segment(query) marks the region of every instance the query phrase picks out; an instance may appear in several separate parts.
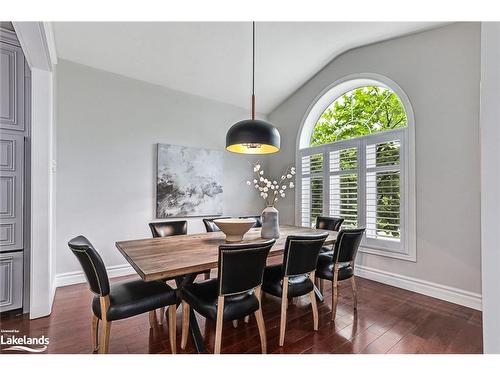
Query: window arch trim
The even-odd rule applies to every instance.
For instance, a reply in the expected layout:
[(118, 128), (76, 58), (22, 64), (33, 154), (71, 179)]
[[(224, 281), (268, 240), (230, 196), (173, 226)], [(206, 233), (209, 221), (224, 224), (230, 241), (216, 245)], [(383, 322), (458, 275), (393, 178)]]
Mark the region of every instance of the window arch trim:
[[(342, 143), (348, 144), (350, 140), (344, 140), (310, 147), (311, 136), (317, 121), (326, 109), (338, 98), (347, 92), (363, 86), (378, 86), (390, 89), (398, 96), (406, 112), (407, 118), (407, 128), (385, 131), (376, 134), (384, 134), (403, 131), (404, 141), (406, 150), (403, 159), (405, 171), (405, 194), (406, 198), (404, 203), (405, 227), (404, 253), (395, 253), (366, 243), (360, 248), (361, 252), (416, 262), (416, 209), (415, 176), (415, 124), (413, 110), (409, 98), (399, 85), (387, 77), (377, 73), (358, 73), (345, 76), (337, 80), (323, 90), (315, 99), (308, 108), (303, 118), (297, 135), (296, 148), (296, 166), (300, 165), (302, 156), (335, 144)], [(298, 184), (295, 194), (296, 207), (295, 212), (295, 221), (298, 226), (301, 222), (301, 185)], [(364, 138), (373, 137), (374, 135), (363, 136), (353, 139), (357, 140)]]

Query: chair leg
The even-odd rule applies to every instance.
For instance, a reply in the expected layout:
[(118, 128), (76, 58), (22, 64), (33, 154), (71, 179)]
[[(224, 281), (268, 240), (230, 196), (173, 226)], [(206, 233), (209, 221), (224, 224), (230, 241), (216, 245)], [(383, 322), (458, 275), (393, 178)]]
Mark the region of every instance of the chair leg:
[(107, 320), (107, 312), (109, 308), (109, 296), (100, 297), (101, 315), (101, 324), (102, 322), (101, 335), (99, 349), (99, 354), (107, 354), (109, 350), (109, 339), (111, 326), (111, 322)]
[(332, 287), (332, 315), (331, 320), (334, 321), (336, 316), (336, 311), (338, 299), (338, 281), (337, 283), (338, 277), (338, 266), (336, 265), (335, 264), (333, 272)]
[(93, 314), (92, 316), (91, 327), (91, 344), (94, 352), (98, 351), (99, 347), (98, 332), (99, 334), (99, 318)]
[[(166, 311), (165, 307), (161, 307), (159, 311), (160, 311), (160, 314), (158, 323), (159, 325), (163, 325), (165, 320), (165, 309)], [(168, 310), (168, 307), (167, 308)]]
[(106, 321), (102, 321), (101, 337), (100, 342), (100, 354), (107, 354), (109, 350), (109, 339), (111, 326), (111, 322)]
[(150, 328), (154, 328), (157, 323), (156, 310), (153, 310), (149, 312), (149, 318)]
[(182, 328), (181, 345), (181, 349), (185, 349), (186, 348), (189, 330), (189, 322), (190, 310), (190, 306), (187, 302), (183, 301), (182, 302)]
[(172, 354), (176, 354), (176, 310), (177, 306), (178, 305), (174, 304), (168, 307), (168, 322), (169, 338), (171, 350)]
[[(166, 314), (165, 309), (166, 311), (165, 307), (162, 307), (160, 310), (159, 325), (163, 325), (165, 321)], [(166, 282), (164, 283), (168, 285), (168, 281), (164, 281)], [(176, 305), (175, 310), (177, 307)], [(168, 310), (168, 306), (167, 309)], [(168, 313), (168, 311), (166, 312)]]
[(284, 344), (284, 340), (286, 325), (287, 308), (288, 304), (288, 277), (284, 277), (283, 280), (282, 297), (281, 310), (280, 331), (279, 342), (279, 346), (283, 346)]
[(267, 352), (267, 340), (266, 336), (265, 325), (262, 312), (261, 299), (261, 294), (260, 287), (257, 287), (255, 293), (259, 301), (259, 309), (254, 313), (258, 327), (261, 344), (261, 350), (262, 354), (266, 354)]
[(210, 278), (210, 271), (208, 271), (204, 273), (204, 278), (205, 280), (209, 280)]
[(234, 328), (237, 328), (238, 326), (238, 320), (233, 320), (232, 323)]
[(357, 310), (357, 287), (356, 283), (355, 278), (353, 275), (351, 278), (351, 284), (353, 296), (353, 302), (354, 310)]
[[(313, 290), (309, 293), (309, 297), (311, 301), (311, 304), (313, 316), (313, 325), (314, 331), (317, 331), (318, 329), (319, 320), (318, 315), (318, 310), (317, 306), (316, 297), (314, 290)], [(314, 271), (313, 271), (310, 276), (311, 281), (315, 280), (314, 279)]]
[(315, 277), (315, 284), (319, 290), (322, 295), (324, 292), (324, 284), (323, 279), (318, 278), (320, 277)]
[(224, 296), (219, 296), (218, 299), (217, 315), (216, 324), (215, 345), (214, 346), (214, 354), (220, 354), (221, 352), (222, 330), (223, 326)]

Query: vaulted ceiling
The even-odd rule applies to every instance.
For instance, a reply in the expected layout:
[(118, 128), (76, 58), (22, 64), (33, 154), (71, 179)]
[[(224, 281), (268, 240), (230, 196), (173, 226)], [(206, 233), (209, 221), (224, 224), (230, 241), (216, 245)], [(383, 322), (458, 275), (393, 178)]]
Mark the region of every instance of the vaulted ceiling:
[[(58, 57), (96, 68), (177, 90), (246, 108), (250, 106), (251, 80), (251, 22), (232, 22), (53, 22)], [(346, 50), (363, 45), (440, 26), (443, 23), (422, 22), (264, 22), (256, 24), (256, 79), (257, 111), (266, 114), (270, 112), (335, 57)]]

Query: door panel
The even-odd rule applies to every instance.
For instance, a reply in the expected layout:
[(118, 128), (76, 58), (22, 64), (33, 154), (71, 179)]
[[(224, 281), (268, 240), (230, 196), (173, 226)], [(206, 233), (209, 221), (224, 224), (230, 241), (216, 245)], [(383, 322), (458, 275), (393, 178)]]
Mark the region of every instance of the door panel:
[(16, 309), (22, 307), (22, 294), (23, 262), (23, 252), (14, 252), (12, 253), (0, 254), (0, 311), (4, 311)]
[(23, 162), (24, 150), (24, 136), (21, 134), (13, 134), (5, 132), (1, 132), (0, 137), (0, 252), (19, 250), (23, 249), (23, 186), (24, 166)]
[(0, 312), (23, 308), (23, 297), (29, 296), (29, 292), (24, 294), (24, 287), (29, 285), (29, 268), (25, 268), (26, 261), (25, 254), (25, 245), (29, 243), (29, 237), (24, 231), (24, 220), (25, 210), (25, 195), (24, 186), (25, 172), (29, 165), (25, 167), (25, 150), (29, 150), (29, 142), (25, 149), (25, 139), (29, 136), (30, 107), (26, 106), (30, 104), (30, 86), (29, 69), (15, 34), (0, 27), (0, 200)]
[(0, 129), (4, 129), (24, 131), (25, 127), (24, 116), (24, 57), (20, 47), (12, 45), (6, 43), (2, 43), (0, 53)]

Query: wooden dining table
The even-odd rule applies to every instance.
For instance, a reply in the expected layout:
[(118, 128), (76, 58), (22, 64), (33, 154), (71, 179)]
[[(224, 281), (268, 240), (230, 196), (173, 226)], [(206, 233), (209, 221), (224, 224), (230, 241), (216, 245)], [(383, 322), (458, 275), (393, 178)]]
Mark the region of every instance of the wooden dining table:
[[(225, 235), (221, 232), (205, 233), (182, 235), (167, 237), (120, 241), (116, 242), (116, 247), (144, 281), (173, 279), (179, 289), (193, 282), (198, 274), (209, 269), (214, 269), (218, 267), (218, 249), (220, 245), (225, 243)], [(281, 225), (280, 230), (280, 237), (269, 251), (268, 262), (283, 254), (287, 236), (325, 232), (329, 234), (325, 242), (325, 246), (331, 246), (336, 242), (337, 232), (286, 225)], [(193, 309), (190, 313), (190, 333), (197, 351), (204, 352), (204, 343)], [(253, 228), (248, 231), (240, 243), (253, 243), (266, 241), (260, 237), (261, 228)], [(319, 290), (315, 288), (316, 295), (321, 301), (323, 297)]]

